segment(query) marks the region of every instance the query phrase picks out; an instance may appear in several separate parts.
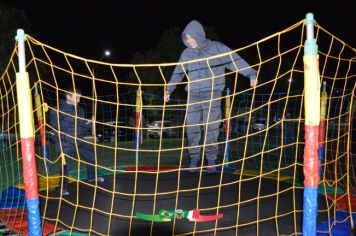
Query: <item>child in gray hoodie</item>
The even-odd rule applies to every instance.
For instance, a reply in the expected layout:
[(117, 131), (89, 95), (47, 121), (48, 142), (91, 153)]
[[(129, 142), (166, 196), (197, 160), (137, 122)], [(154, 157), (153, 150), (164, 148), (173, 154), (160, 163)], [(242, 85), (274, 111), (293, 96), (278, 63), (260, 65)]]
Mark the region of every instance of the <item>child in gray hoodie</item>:
[[(219, 134), (219, 129), (221, 117), (221, 98), (222, 92), (225, 86), (225, 69), (238, 72), (250, 79), (250, 86), (257, 86), (256, 71), (244, 60), (236, 53), (232, 53), (230, 48), (219, 42), (206, 39), (203, 27), (198, 21), (194, 20), (187, 25), (182, 34), (182, 40), (187, 47), (180, 56), (179, 63), (175, 68), (168, 84), (164, 99), (168, 103), (171, 94), (179, 83), (187, 76), (188, 83), (186, 87), (188, 94), (186, 128), (188, 143), (188, 151), (190, 159), (190, 173), (196, 172), (196, 168), (200, 158), (200, 143), (202, 130), (201, 126), (207, 123), (207, 127), (204, 140), (205, 154), (208, 164), (207, 170), (208, 174), (212, 174), (216, 172), (216, 161), (218, 153), (217, 139)], [(215, 55), (217, 57), (208, 58)]]

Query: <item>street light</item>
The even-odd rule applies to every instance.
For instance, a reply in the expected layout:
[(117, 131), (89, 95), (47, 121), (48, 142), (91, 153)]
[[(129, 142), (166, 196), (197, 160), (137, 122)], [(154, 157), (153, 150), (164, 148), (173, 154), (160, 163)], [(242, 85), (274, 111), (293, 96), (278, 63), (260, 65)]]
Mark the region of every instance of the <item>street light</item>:
[(111, 54), (110, 50), (105, 50), (104, 55), (106, 56), (110, 56)]
[[(105, 57), (110, 57), (111, 55), (111, 51), (109, 50), (105, 50), (103, 54), (99, 60), (97, 61), (101, 62)], [(93, 74), (94, 78), (95, 76), (95, 63), (92, 68)]]
[(102, 56), (99, 61), (103, 61), (101, 60), (105, 57), (110, 57), (111, 53), (110, 50), (105, 50), (103, 55)]

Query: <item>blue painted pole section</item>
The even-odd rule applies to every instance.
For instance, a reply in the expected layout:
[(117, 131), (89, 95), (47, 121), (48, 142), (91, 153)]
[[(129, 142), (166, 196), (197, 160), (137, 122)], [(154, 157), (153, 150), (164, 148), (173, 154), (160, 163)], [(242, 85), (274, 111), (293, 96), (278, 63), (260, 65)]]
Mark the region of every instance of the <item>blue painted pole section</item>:
[(27, 199), (26, 201), (27, 205), (28, 215), (28, 225), (29, 225), (28, 229), (29, 235), (34, 236), (42, 236), (41, 221), (40, 215), (38, 210), (39, 208), (39, 200), (37, 199)]
[(139, 139), (140, 137), (138, 132), (135, 132), (135, 136), (134, 145), (135, 151), (138, 152), (139, 148)]
[(303, 235), (308, 236), (312, 236), (316, 235), (317, 210), (318, 207), (317, 202), (318, 192), (318, 188), (312, 187), (304, 187), (304, 191), (303, 202), (304, 206), (303, 211)]

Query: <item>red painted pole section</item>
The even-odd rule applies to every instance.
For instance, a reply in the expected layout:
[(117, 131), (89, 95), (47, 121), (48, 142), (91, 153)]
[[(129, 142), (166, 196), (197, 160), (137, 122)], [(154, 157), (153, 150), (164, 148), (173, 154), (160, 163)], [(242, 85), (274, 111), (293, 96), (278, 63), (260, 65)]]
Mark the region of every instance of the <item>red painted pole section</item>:
[(35, 138), (32, 137), (28, 138), (21, 138), (21, 151), (23, 159), (22, 164), (23, 162), (23, 166), (24, 182), (26, 191), (26, 198), (29, 199), (33, 199), (38, 198), (37, 172), (36, 167), (35, 159), (33, 158), (35, 154), (34, 149), (34, 139)]
[(309, 187), (313, 187), (317, 188), (319, 183), (319, 171), (318, 148), (318, 136), (319, 126), (317, 125), (306, 125), (305, 128), (305, 138), (304, 159), (303, 163), (304, 167), (303, 170), (305, 178), (304, 183), (305, 186)]

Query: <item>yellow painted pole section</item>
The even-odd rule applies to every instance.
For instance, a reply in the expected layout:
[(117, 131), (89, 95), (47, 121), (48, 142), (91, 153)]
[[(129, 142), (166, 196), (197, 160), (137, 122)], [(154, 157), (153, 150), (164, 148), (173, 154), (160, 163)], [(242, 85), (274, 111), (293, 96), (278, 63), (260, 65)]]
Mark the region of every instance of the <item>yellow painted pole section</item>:
[(142, 93), (140, 87), (137, 91), (136, 96), (136, 109), (135, 122), (135, 126), (137, 134), (138, 134), (141, 122), (141, 118), (142, 102)]
[(137, 91), (136, 96), (136, 112), (141, 112), (142, 108), (142, 93), (140, 87)]
[(34, 136), (33, 116), (32, 105), (32, 101), (30, 92), (29, 87), (30, 89), (29, 80), (29, 76), (27, 72), (23, 72), (21, 73), (17, 73), (16, 76), (16, 82), (18, 102), (18, 108), (20, 113), (19, 117), (20, 129), (20, 134), (21, 138), (33, 138)]
[(318, 67), (318, 55), (308, 55), (303, 57), (304, 65), (304, 73), (305, 95), (305, 125), (319, 125), (320, 119), (320, 77)]
[(137, 150), (139, 146), (140, 131), (140, 127), (142, 120), (141, 122), (142, 112), (142, 93), (140, 87), (137, 91), (136, 96), (136, 104), (135, 121), (136, 139), (135, 138), (136, 142), (135, 146)]
[(320, 115), (322, 120), (325, 120), (326, 116), (327, 99), (326, 84), (324, 81), (323, 85), (323, 89), (321, 99), (321, 108)]
[(229, 93), (226, 98), (225, 105), (225, 127), (226, 125), (225, 130), (225, 134), (227, 138), (229, 135), (230, 126), (229, 128), (230, 122), (230, 107), (231, 103)]
[(230, 118), (230, 104), (231, 104), (230, 100), (230, 96), (228, 96), (226, 97), (225, 110), (225, 117), (226, 119)]
[(41, 103), (40, 96), (39, 94), (35, 94), (35, 101), (36, 111), (36, 115), (38, 120), (41, 120), (43, 116), (42, 113)]

